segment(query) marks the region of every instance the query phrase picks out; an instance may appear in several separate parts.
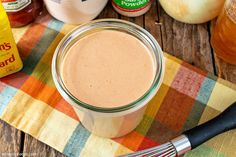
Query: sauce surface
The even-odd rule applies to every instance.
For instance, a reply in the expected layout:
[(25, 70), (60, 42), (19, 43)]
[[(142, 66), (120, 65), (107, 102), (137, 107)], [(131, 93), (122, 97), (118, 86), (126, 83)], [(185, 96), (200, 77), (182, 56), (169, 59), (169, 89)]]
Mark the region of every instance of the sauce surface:
[(102, 30), (86, 36), (76, 42), (69, 50), (64, 58), (62, 65), (62, 78), (66, 87), (77, 99), (88, 104), (99, 107), (108, 108), (123, 106), (128, 104), (138, 99), (150, 88), (155, 76), (155, 70), (154, 61), (151, 53), (143, 43), (131, 35), (122, 32), (110, 30)]

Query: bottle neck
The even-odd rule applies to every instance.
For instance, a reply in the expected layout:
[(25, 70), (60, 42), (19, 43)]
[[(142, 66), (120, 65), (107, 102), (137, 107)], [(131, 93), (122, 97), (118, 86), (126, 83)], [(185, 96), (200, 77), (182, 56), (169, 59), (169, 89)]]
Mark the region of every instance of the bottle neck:
[(226, 0), (225, 5), (225, 12), (230, 19), (236, 24), (236, 0)]

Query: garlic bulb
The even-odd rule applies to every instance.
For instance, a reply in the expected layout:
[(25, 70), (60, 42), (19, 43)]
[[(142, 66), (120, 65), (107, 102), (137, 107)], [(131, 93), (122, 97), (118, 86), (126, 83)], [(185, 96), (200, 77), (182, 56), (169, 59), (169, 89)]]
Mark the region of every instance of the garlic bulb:
[(220, 12), (224, 5), (225, 0), (160, 0), (160, 3), (163, 8), (166, 12), (168, 14), (175, 19), (182, 22), (194, 24), (203, 23), (213, 19), (214, 18), (219, 15)]

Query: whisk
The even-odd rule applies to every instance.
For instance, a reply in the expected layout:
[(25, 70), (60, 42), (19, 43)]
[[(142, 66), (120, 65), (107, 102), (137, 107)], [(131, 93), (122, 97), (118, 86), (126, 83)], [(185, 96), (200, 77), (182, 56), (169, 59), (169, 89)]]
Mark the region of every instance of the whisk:
[(182, 155), (191, 150), (210, 139), (217, 135), (222, 133), (236, 128), (236, 102), (233, 103), (233, 104), (229, 106), (226, 110), (213, 119), (207, 122), (193, 128), (184, 132), (183, 133), (183, 134), (164, 144), (155, 147), (140, 151), (125, 155), (119, 156), (120, 157), (174, 157)]

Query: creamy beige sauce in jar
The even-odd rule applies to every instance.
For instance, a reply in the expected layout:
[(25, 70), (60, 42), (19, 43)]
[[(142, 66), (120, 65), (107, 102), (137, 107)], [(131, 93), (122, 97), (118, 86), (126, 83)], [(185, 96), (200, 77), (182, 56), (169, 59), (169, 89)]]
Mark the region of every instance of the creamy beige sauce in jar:
[(130, 22), (116, 19), (100, 19), (81, 25), (66, 35), (61, 41), (55, 51), (52, 62), (52, 74), (55, 85), (62, 96), (74, 109), (79, 118), (82, 125), (93, 134), (108, 138), (113, 138), (120, 137), (129, 133), (136, 128), (142, 119), (149, 101), (154, 97), (161, 85), (164, 74), (164, 57), (161, 48), (153, 36), (144, 29)]
[(123, 106), (133, 102), (145, 94), (145, 93), (151, 86), (155, 76), (155, 69), (153, 57), (148, 49), (140, 40), (133, 36), (123, 32), (112, 30), (102, 30), (90, 34), (78, 40), (67, 52), (62, 63), (62, 68), (61, 70), (63, 82), (72, 95), (73, 95), (79, 100), (83, 102), (97, 107), (110, 108)]

